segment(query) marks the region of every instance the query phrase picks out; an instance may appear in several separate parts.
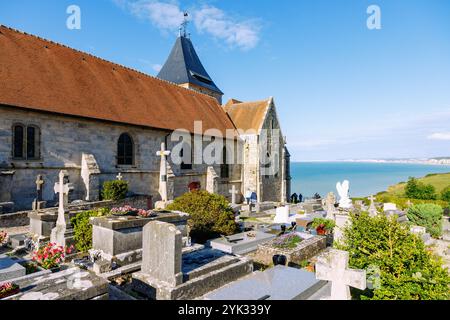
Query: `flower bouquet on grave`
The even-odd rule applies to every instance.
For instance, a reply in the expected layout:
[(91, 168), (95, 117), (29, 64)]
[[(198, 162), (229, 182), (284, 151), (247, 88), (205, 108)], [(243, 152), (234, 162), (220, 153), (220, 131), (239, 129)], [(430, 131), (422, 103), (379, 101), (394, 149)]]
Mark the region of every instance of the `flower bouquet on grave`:
[(20, 290), (19, 286), (15, 284), (10, 282), (8, 282), (0, 284), (0, 299), (4, 299), (5, 298), (16, 294), (20, 292)]
[(33, 252), (33, 256), (32, 260), (34, 261), (43, 268), (47, 270), (58, 271), (60, 268), (61, 264), (64, 260), (66, 254), (70, 254), (74, 250), (73, 246), (66, 248), (57, 245), (53, 243), (48, 243), (48, 244), (40, 248)]
[(110, 213), (114, 216), (134, 216), (134, 217), (138, 216), (139, 210), (128, 205), (127, 205), (124, 206), (111, 209)]
[(0, 247), (5, 246), (7, 244), (8, 240), (8, 235), (6, 231), (0, 231)]
[(156, 217), (157, 215), (157, 213), (156, 213), (151, 210), (147, 210), (139, 209), (138, 212), (138, 216), (143, 218), (147, 218)]

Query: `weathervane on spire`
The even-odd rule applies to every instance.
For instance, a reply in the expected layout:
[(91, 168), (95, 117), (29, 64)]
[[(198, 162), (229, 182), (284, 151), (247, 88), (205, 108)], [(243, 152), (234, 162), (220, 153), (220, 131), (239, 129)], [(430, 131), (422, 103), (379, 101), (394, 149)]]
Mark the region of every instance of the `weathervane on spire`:
[(179, 29), (179, 35), (182, 36), (187, 37), (187, 25), (189, 24), (189, 20), (188, 19), (189, 15), (188, 12), (184, 12), (184, 19)]

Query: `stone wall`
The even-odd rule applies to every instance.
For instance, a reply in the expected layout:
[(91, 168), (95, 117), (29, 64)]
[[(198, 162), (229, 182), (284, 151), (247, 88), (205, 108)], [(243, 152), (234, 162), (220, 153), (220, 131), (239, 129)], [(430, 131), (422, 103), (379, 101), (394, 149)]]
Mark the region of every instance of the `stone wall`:
[[(107, 122), (28, 111), (2, 106), (0, 110), (0, 166), (3, 170), (14, 170), (11, 186), (11, 199), (15, 204), (15, 210), (29, 210), (36, 193), (35, 179), (38, 174), (43, 175), (45, 182), (43, 193), (43, 199), (51, 203), (57, 200), (52, 187), (57, 180), (59, 171), (63, 169), (68, 171), (71, 183), (76, 187), (70, 196), (70, 201), (84, 199), (88, 196), (95, 201), (100, 190), (93, 190), (97, 184), (100, 189), (104, 181), (115, 179), (119, 171), (130, 184), (130, 192), (135, 194), (152, 195), (156, 201), (159, 197), (158, 187), (160, 158), (155, 155), (160, 148), (161, 143), (167, 138), (169, 132), (165, 131)], [(12, 155), (12, 128), (15, 123), (38, 126), (40, 130), (40, 159), (31, 161), (13, 160)], [(180, 170), (180, 166), (172, 165), (174, 180), (174, 194), (178, 196), (185, 192), (189, 183), (193, 181), (200, 181), (204, 189), (206, 182), (204, 176), (206, 172), (207, 164), (193, 165), (193, 170)], [(131, 166), (118, 166), (116, 157), (118, 137), (123, 133), (131, 134), (134, 144), (135, 163)], [(91, 164), (95, 160), (99, 171), (82, 172), (82, 161), (83, 153), (88, 154)], [(240, 180), (240, 165), (232, 170), (230, 180)], [(95, 178), (93, 182), (86, 178), (90, 175)], [(177, 143), (168, 142), (169, 149)], [(204, 142), (204, 147), (209, 143)], [(228, 196), (228, 192), (222, 195)]]

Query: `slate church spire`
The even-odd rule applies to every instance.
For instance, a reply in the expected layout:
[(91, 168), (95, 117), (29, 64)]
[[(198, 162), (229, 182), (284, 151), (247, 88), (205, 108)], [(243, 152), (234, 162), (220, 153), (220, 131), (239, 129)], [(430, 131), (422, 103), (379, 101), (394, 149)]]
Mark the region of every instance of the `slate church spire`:
[(223, 92), (219, 89), (204, 68), (197, 54), (186, 30), (188, 21), (187, 18), (187, 13), (185, 13), (185, 19), (181, 26), (179, 36), (176, 41), (168, 58), (157, 77), (177, 84), (183, 87), (198, 91), (210, 95), (217, 99), (220, 104), (222, 103)]

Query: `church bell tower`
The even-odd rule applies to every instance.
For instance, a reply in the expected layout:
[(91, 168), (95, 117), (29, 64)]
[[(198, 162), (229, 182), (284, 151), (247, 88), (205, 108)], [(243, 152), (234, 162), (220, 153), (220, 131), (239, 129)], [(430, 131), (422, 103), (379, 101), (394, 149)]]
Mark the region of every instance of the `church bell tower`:
[(211, 96), (217, 99), (220, 105), (222, 101), (223, 92), (219, 89), (206, 71), (201, 62), (187, 33), (186, 29), (188, 22), (187, 18), (189, 14), (185, 13), (185, 20), (180, 28), (180, 32), (178, 37), (167, 60), (158, 75), (158, 78), (172, 82), (180, 86), (200, 92)]

